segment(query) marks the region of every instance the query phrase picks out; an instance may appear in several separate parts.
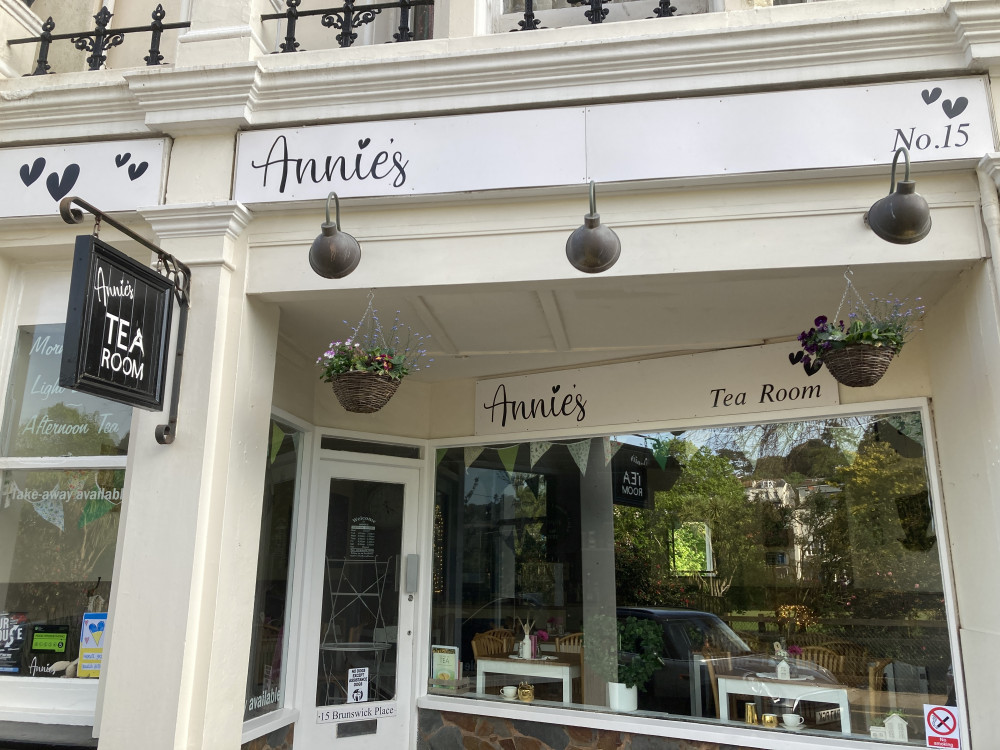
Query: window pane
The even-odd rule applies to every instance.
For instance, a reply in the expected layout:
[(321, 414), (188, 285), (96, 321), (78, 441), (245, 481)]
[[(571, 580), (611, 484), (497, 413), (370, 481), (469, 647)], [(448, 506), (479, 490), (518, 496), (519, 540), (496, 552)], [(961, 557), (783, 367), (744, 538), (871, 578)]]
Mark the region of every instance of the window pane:
[(270, 441), (265, 473), (264, 492), (253, 628), (246, 691), (245, 719), (249, 719), (281, 708), (285, 673), (283, 668), (291, 545), (293, 512), (301, 457), (299, 448), (300, 434), (291, 427), (272, 420), (270, 424)]
[[(106, 612), (112, 577), (124, 477), (124, 470), (89, 470), (67, 471), (4, 471), (0, 493), (0, 630), (7, 629), (7, 642), (0, 638), (0, 674), (47, 677), (54, 676), (98, 676), (103, 636), (103, 617), (91, 616)], [(83, 670), (79, 661), (82, 632), (89, 641), (90, 654), (84, 653)]]
[[(920, 414), (908, 413), (550, 442), (448, 449), (437, 469), (432, 644), (457, 648), (466, 679), (446, 684), (431, 678), (429, 690), (502, 701), (501, 687), (531, 683), (536, 701), (602, 711), (615, 710), (609, 682), (633, 683), (638, 714), (744, 725), (749, 705), (757, 716), (793, 714), (794, 731), (874, 737), (923, 742), (923, 704), (953, 703), (951, 656), (935, 522), (929, 495)], [(519, 651), (526, 623), (538, 642), (537, 651)]]
[(63, 347), (63, 324), (47, 325), (23, 326), (19, 328), (5, 409), (2, 447), (4, 456), (72, 456), (123, 455), (127, 453), (132, 407), (60, 387), (58, 383)]

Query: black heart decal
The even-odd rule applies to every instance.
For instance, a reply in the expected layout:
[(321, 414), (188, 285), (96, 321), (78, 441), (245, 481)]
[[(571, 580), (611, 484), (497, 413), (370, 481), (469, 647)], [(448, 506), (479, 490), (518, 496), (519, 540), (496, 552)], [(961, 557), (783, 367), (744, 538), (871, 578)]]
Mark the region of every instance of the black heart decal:
[(366, 139), (359, 140), (358, 143), (359, 148), (362, 149), (366, 148), (370, 143), (370, 138), (364, 138)]
[(552, 393), (555, 394), (559, 391), (561, 387), (560, 385), (557, 385), (552, 387)]
[(924, 90), (922, 92), (922, 97), (925, 103), (925, 104), (929, 105), (936, 101), (940, 96), (942, 92), (941, 88), (935, 87), (932, 91)]
[(36, 181), (44, 169), (46, 161), (43, 157), (38, 157), (32, 164), (30, 168), (27, 164), (22, 165), (20, 169), (20, 177), (25, 186), (29, 186)]
[(142, 176), (148, 167), (148, 163), (144, 161), (137, 165), (129, 165), (128, 170), (130, 180), (134, 181), (135, 180)]
[(116, 166), (120, 168), (124, 165), (129, 161), (131, 156), (130, 152), (126, 152), (123, 154), (119, 154), (115, 156), (115, 160)]
[(805, 371), (807, 374), (807, 376), (811, 376), (815, 374), (822, 368), (823, 364), (821, 360), (815, 360), (809, 364), (804, 366)]
[(799, 351), (789, 353), (788, 357), (791, 364), (794, 365), (798, 364), (803, 358), (805, 352)]
[(958, 97), (953, 104), (951, 100), (944, 100), (942, 104), (942, 109), (949, 119), (956, 117), (966, 110), (969, 101), (964, 97)]
[(75, 184), (80, 174), (80, 166), (74, 163), (66, 167), (61, 177), (56, 172), (50, 173), (47, 178), (46, 185), (49, 193), (55, 201), (59, 201), (68, 194)]

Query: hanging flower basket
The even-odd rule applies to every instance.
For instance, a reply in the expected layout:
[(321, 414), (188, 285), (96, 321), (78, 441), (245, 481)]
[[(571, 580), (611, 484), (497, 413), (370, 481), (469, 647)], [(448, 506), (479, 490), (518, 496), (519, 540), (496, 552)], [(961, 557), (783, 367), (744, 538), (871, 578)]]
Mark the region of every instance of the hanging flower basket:
[(429, 337), (414, 332), (399, 322), (398, 312), (390, 328), (384, 331), (373, 304), (374, 290), (368, 294), (368, 305), (360, 321), (345, 340), (331, 342), (328, 349), (318, 357), (317, 362), (321, 370), (321, 379), (331, 384), (336, 397), (345, 410), (349, 412), (370, 414), (378, 411), (385, 406), (398, 389), (401, 379), (421, 367), (419, 363), (426, 353), (423, 343)]
[(331, 385), (338, 400), (346, 411), (357, 413), (374, 413), (383, 408), (397, 391), (401, 381), (366, 371), (352, 371), (337, 376), (331, 380)]
[(852, 344), (844, 347), (823, 352), (821, 359), (837, 382), (850, 387), (869, 387), (875, 385), (883, 376), (891, 363), (895, 353), (893, 349), (885, 347), (877, 347), (866, 344)]

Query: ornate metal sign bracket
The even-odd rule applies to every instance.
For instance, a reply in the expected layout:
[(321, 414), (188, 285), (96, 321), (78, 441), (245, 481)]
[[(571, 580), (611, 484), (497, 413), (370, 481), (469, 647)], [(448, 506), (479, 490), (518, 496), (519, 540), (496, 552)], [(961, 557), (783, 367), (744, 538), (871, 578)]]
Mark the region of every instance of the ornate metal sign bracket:
[(161, 444), (171, 444), (176, 436), (177, 413), (185, 343), (188, 312), (190, 307), (191, 273), (189, 267), (148, 240), (138, 235), (89, 203), (75, 196), (67, 196), (60, 202), (59, 211), (64, 221), (69, 224), (80, 224), (84, 219), (83, 211), (73, 208), (74, 203), (95, 216), (95, 237), (99, 229), (102, 221), (116, 229), (157, 254), (158, 260), (158, 269), (172, 283), (174, 296), (179, 305), (180, 312), (175, 351), (175, 361), (168, 422), (157, 426), (155, 432), (156, 441)]

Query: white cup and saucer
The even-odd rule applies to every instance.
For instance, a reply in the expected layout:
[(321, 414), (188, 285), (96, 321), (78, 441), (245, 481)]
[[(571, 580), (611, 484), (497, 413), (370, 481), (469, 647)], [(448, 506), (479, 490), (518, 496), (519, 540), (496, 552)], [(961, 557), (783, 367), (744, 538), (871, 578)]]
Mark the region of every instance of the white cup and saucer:
[(501, 695), (504, 700), (512, 701), (517, 700), (518, 692), (517, 686), (509, 685), (511, 686), (505, 686), (501, 688)]
[(804, 726), (804, 717), (798, 714), (792, 713), (785, 713), (781, 715), (783, 727), (787, 729), (798, 730), (802, 729)]

